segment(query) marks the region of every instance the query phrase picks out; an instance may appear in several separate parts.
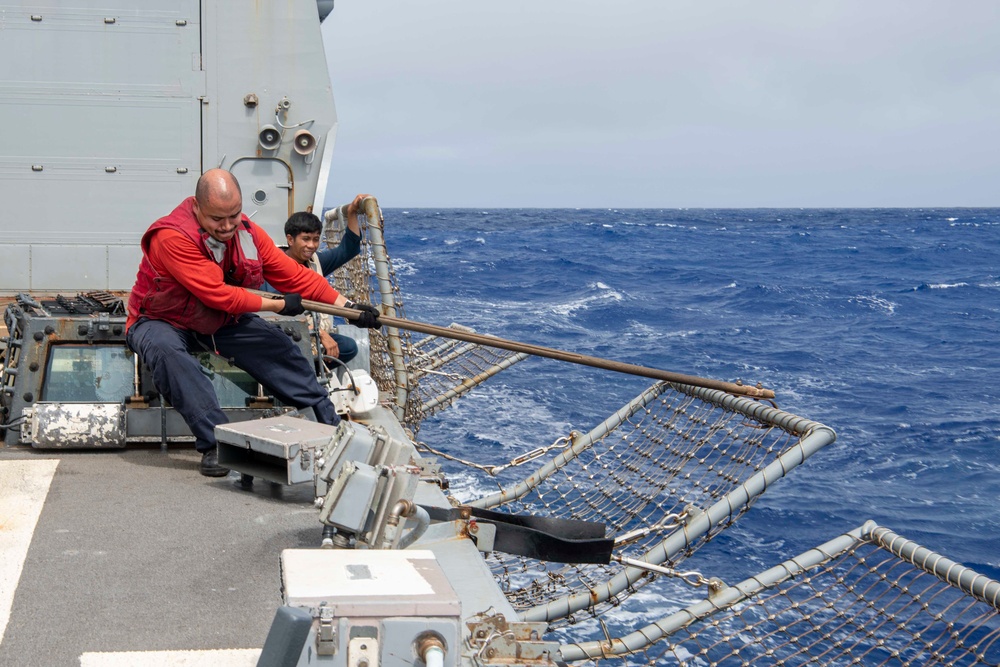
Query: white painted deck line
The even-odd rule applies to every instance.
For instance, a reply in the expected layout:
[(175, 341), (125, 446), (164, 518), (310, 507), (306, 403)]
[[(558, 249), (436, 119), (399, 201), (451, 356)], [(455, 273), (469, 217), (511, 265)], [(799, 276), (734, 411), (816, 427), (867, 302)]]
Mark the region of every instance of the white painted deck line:
[(56, 469), (59, 463), (58, 459), (18, 460), (0, 462), (0, 642), (2, 642), (10, 617), (13, 601), (29, 546)]
[(263, 649), (228, 649), (226, 650), (114, 652), (85, 653), (80, 656), (80, 667), (86, 667), (181, 667), (255, 667)]

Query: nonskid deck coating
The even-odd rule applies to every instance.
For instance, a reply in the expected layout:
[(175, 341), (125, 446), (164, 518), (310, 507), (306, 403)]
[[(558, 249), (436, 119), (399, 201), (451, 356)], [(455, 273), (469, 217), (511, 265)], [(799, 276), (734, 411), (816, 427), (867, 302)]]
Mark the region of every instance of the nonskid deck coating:
[(15, 461), (59, 460), (28, 548), (0, 648), (0, 665), (78, 666), (83, 653), (261, 648), (280, 598), (279, 558), (282, 548), (317, 546), (322, 528), (312, 504), (312, 486), (284, 487), (258, 482), (250, 493), (237, 488), (235, 475), (215, 480), (197, 474), (198, 455), (190, 449), (140, 449), (94, 452), (0, 450), (0, 467)]

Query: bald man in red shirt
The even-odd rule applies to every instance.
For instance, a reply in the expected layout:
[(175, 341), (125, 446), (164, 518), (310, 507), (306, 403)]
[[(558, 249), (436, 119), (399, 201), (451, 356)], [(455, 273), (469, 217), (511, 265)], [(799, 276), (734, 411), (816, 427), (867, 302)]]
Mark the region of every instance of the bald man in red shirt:
[[(225, 357), (270, 390), (283, 404), (312, 409), (320, 423), (335, 424), (340, 421), (325, 390), (319, 385), (312, 365), (280, 329), (254, 314), (264, 310), (285, 315), (300, 315), (302, 298), (360, 310), (356, 326), (379, 327), (378, 311), (368, 304), (355, 304), (333, 289), (322, 276), (300, 265), (277, 248), (265, 232), (242, 214), (242, 195), (236, 178), (226, 170), (212, 169), (199, 178), (195, 195), (184, 200), (172, 213), (156, 221), (143, 235), (141, 243), (143, 255), (128, 303), (127, 344), (151, 370), (157, 391), (182, 415), (195, 437), (196, 449), (203, 454), (199, 472), (207, 476), (225, 476), (229, 471), (218, 463), (214, 426), (227, 422), (213, 387), (192, 352), (210, 350)], [(246, 289), (259, 289), (265, 280), (285, 295), (280, 299), (264, 299)]]

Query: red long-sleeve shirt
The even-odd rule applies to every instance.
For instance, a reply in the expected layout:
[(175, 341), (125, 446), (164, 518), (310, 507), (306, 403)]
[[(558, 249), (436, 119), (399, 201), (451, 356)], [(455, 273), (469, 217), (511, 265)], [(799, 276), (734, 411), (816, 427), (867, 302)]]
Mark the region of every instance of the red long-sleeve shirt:
[[(151, 235), (147, 257), (157, 274), (170, 275), (207, 306), (234, 315), (262, 310), (262, 297), (224, 282), (224, 271), (230, 258), (225, 257), (221, 266), (206, 257), (198, 247), (181, 232), (170, 229), (161, 229)], [(255, 243), (263, 269), (264, 279), (282, 293), (296, 292), (306, 299), (333, 304), (338, 294), (323, 277), (296, 262), (270, 242)], [(130, 328), (138, 316), (130, 312), (126, 327)], [(267, 234), (258, 228), (258, 239), (268, 239)]]

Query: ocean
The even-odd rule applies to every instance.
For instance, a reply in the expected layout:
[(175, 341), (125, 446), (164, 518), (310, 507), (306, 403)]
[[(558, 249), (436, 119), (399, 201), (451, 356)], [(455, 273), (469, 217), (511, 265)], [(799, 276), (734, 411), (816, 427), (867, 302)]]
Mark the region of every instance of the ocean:
[[(684, 564), (733, 584), (871, 520), (992, 578), (1000, 580), (1000, 408), (1000, 209), (661, 209), (385, 209), (386, 236), (409, 318), (442, 326), (455, 322), (508, 339), (719, 380), (759, 383), (775, 390), (779, 408), (834, 428), (839, 439), (767, 491), (738, 523), (701, 549)], [(527, 450), (550, 444), (573, 429), (587, 431), (654, 381), (549, 359), (532, 358), (514, 366), (422, 425), (418, 438), (439, 450), (486, 463), (502, 463)], [(496, 488), (453, 464), (446, 464), (456, 496), (464, 500)]]

